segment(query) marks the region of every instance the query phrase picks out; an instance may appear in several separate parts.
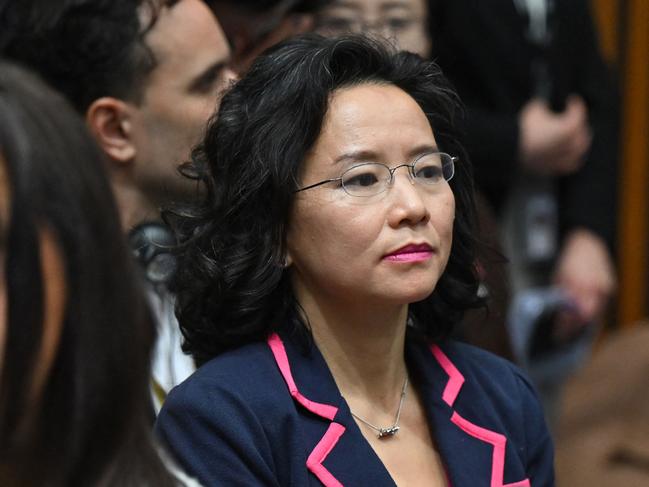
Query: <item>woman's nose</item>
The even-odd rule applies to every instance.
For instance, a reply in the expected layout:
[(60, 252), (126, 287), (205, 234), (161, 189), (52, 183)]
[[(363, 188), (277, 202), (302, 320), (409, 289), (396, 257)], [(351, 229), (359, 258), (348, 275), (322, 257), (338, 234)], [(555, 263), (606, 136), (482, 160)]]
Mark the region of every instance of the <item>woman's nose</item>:
[(403, 225), (413, 225), (428, 221), (430, 214), (426, 202), (424, 189), (414, 181), (409, 171), (403, 168), (399, 168), (393, 175), (391, 187), (389, 190), (390, 206), (390, 212), (388, 218), (390, 225), (397, 227)]

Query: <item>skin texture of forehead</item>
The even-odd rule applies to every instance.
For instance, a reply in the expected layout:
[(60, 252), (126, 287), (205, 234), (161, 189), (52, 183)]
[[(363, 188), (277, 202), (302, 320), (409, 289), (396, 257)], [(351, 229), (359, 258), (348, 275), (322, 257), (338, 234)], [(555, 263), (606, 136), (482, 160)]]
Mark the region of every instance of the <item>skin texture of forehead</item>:
[[(339, 88), (330, 94), (328, 103), (329, 107), (321, 128), (321, 134), (329, 127), (333, 120), (331, 108), (334, 103), (337, 107), (335, 120), (338, 124), (342, 123), (353, 113), (358, 113), (363, 111), (363, 104), (356, 103), (357, 93), (363, 94), (369, 91), (366, 88), (379, 95), (392, 93), (404, 96), (398, 96), (399, 103), (395, 106), (399, 110), (407, 108), (414, 109), (425, 118), (424, 112), (414, 99), (405, 91), (398, 87), (390, 83), (385, 83), (378, 81), (373, 81), (356, 85)], [(426, 117), (426, 125), (432, 135), (432, 129)], [(394, 96), (389, 96), (390, 101), (394, 103)], [(335, 103), (342, 99), (346, 102), (343, 103)], [(355, 129), (351, 125), (350, 130)]]

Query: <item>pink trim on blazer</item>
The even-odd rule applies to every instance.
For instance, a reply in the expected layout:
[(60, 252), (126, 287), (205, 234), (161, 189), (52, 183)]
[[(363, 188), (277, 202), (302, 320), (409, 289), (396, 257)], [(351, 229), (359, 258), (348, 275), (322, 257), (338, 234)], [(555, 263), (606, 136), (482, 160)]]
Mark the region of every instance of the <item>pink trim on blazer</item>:
[(334, 447), (345, 430), (345, 427), (337, 423), (332, 422), (325, 434), (309, 456), (306, 463), (308, 469), (312, 471), (325, 486), (330, 487), (342, 487), (342, 485), (322, 464), (322, 463)]
[(344, 426), (333, 421), (338, 409), (337, 407), (312, 401), (303, 396), (298, 390), (293, 378), (285, 348), (281, 339), (277, 334), (273, 334), (267, 339), (276, 362), (292, 396), (296, 401), (309, 411), (326, 419), (332, 421), (324, 435), (307, 458), (306, 467), (327, 487), (342, 487), (341, 483), (324, 467), (323, 462), (335, 446), (345, 430)]
[[(492, 445), (493, 449), (492, 464), (491, 487), (532, 487), (528, 478), (518, 482), (507, 484), (502, 483), (504, 479), (505, 455), (507, 438), (503, 435), (498, 433), (476, 425), (467, 420), (454, 411), (450, 420), (465, 432), (471, 436)], [(449, 377), (448, 381), (443, 393), (443, 399), (448, 405), (452, 407), (464, 383), (465, 379), (459, 371), (437, 345), (432, 345), (431, 350), (432, 354)]]
[[(323, 462), (335, 446), (346, 430), (344, 426), (333, 421), (338, 411), (338, 407), (312, 401), (302, 395), (298, 389), (292, 376), (290, 366), (284, 345), (280, 337), (276, 334), (272, 334), (267, 341), (283, 378), (286, 383), (292, 397), (306, 409), (323, 418), (332, 421), (324, 435), (307, 458), (306, 467), (327, 487), (342, 487), (341, 483), (324, 467)], [(450, 421), (471, 436), (492, 445), (493, 449), (492, 462), (491, 487), (531, 487), (529, 479), (509, 484), (504, 484), (505, 449), (507, 440), (505, 436), (498, 433), (476, 425), (467, 420), (454, 411)], [(434, 357), (445, 372), (449, 378), (442, 395), (442, 400), (452, 408), (465, 381), (464, 377), (437, 345), (432, 345), (430, 349)]]

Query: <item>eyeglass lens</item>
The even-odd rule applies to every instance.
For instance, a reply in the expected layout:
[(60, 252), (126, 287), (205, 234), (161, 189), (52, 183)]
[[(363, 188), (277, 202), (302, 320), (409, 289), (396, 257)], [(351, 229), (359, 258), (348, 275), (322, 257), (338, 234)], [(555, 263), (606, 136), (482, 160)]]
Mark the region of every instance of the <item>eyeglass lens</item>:
[[(364, 197), (378, 194), (386, 190), (389, 186), (393, 176), (393, 172), (401, 166), (391, 169), (383, 164), (370, 162), (354, 166), (344, 172), (341, 178), (344, 190), (350, 195)], [(454, 173), (453, 158), (446, 153), (427, 153), (416, 159), (411, 165), (406, 164), (402, 166), (408, 167), (411, 177), (419, 183), (430, 186), (450, 180)]]

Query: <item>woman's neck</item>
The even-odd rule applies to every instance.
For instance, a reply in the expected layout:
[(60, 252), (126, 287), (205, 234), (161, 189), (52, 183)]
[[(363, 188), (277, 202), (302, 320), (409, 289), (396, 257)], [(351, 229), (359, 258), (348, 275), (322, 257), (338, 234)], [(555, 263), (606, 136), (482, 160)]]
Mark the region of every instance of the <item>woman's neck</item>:
[(386, 409), (393, 409), (395, 394), (400, 394), (407, 373), (405, 364), (404, 353), (408, 305), (384, 306), (368, 310), (366, 305), (362, 310), (352, 305), (345, 306), (325, 302), (325, 300), (301, 300), (301, 304), (308, 318), (316, 344), (325, 359), (342, 394), (349, 401), (360, 397), (380, 407), (384, 404)]

